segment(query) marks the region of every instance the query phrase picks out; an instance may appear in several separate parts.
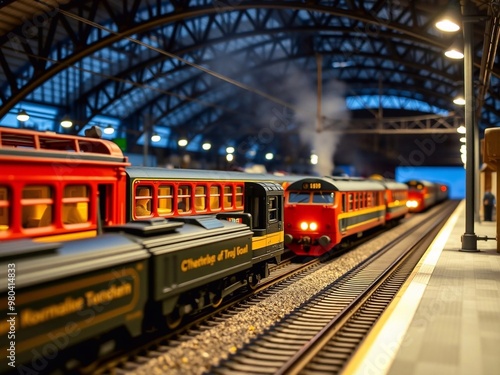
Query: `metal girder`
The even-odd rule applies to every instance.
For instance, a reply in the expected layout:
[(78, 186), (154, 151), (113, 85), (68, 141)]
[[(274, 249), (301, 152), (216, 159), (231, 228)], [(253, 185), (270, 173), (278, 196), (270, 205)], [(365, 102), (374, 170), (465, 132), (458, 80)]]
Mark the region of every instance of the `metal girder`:
[[(0, 37), (0, 75), (5, 83), (0, 92), (0, 119), (20, 100), (27, 98), (37, 101), (51, 88), (42, 88), (45, 81), (52, 80), (52, 90), (59, 90), (64, 102), (52, 103), (79, 116), (76, 132), (96, 114), (111, 114), (126, 119), (138, 119), (142, 112), (153, 112), (157, 120), (189, 123), (193, 130), (199, 131), (225, 114), (231, 114), (236, 106), (234, 96), (245, 88), (235, 86), (216, 75), (210, 75), (185, 62), (193, 62), (214, 67), (220, 54), (251, 64), (247, 67), (222, 73), (251, 86), (251, 77), (267, 74), (271, 71), (282, 78), (294, 66), (314, 74), (316, 53), (324, 55), (325, 67), (351, 58), (355, 64), (342, 69), (325, 70), (324, 77), (342, 80), (349, 84), (349, 94), (360, 95), (382, 88), (383, 93), (400, 91), (400, 95), (425, 100), (447, 109), (456, 88), (452, 86), (461, 78), (461, 65), (441, 57), (441, 52), (453, 39), (449, 37), (443, 40), (432, 27), (437, 10), (422, 3), (355, 1), (215, 1), (164, 1), (128, 0), (122, 2), (104, 1), (73, 1), (44, 13), (47, 22), (32, 28), (20, 27)], [(483, 125), (498, 124), (500, 113), (497, 88), (492, 85), (484, 92)], [(489, 64), (483, 76), (497, 81), (500, 75), (497, 66)], [(475, 50), (480, 57), (483, 33), (479, 26)], [(474, 65), (482, 70), (485, 65), (484, 59), (477, 57)], [(260, 96), (254, 90), (250, 96)]]

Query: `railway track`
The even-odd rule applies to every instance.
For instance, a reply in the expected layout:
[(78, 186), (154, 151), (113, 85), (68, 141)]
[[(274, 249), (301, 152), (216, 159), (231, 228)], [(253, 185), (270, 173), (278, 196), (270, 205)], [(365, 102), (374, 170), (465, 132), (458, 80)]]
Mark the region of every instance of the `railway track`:
[(425, 222), (415, 230), (400, 239), (389, 244), (383, 249), (334, 282), (313, 298), (300, 306), (266, 331), (218, 365), (210, 369), (207, 374), (333, 374), (341, 372), (359, 345), (396, 294), (456, 206), (448, 203), (432, 219)]
[(318, 258), (304, 263), (293, 263), (293, 255), (288, 255), (284, 261), (271, 269), (271, 275), (259, 283), (256, 288), (227, 299), (221, 306), (209, 312), (205, 312), (183, 324), (182, 328), (172, 332), (164, 333), (159, 332), (155, 334), (155, 338), (149, 338), (141, 340), (134, 344), (125, 352), (91, 366), (81, 373), (96, 375), (103, 374), (115, 374), (128, 373), (146, 362), (159, 356), (175, 347), (180, 341), (187, 340), (191, 336), (196, 334), (202, 325), (208, 327), (214, 326), (245, 309), (276, 293), (303, 278), (323, 266)]
[[(327, 368), (329, 373), (334, 373), (345, 365), (359, 343), (404, 281), (414, 266), (409, 265), (408, 270), (403, 272), (401, 276), (380, 276), (385, 270), (390, 259), (402, 261), (407, 256), (395, 255), (397, 247), (410, 247), (412, 242), (416, 242), (415, 236), (428, 236), (430, 242), (434, 236), (430, 233), (437, 224), (430, 220), (422, 220), (426, 223), (417, 230), (409, 230), (413, 235), (389, 244), (374, 257), (367, 260), (333, 283), (313, 300), (301, 305), (272, 327), (256, 337), (241, 349), (231, 348), (231, 354), (227, 360), (223, 360), (204, 373), (210, 374), (287, 373), (321, 373), (321, 369)], [(297, 264), (287, 259), (272, 270), (271, 277), (260, 283), (255, 290), (234, 298), (208, 315), (204, 315), (186, 324), (179, 330), (137, 345), (125, 353), (92, 367), (92, 374), (135, 374), (150, 373), (147, 363), (158, 361), (192, 340), (197, 341), (197, 336), (204, 332), (223, 325), (233, 317), (259, 304), (266, 299), (277, 300), (276, 294), (323, 267), (329, 263), (321, 263), (317, 259), (303, 264)], [(332, 350), (332, 355), (314, 354), (314, 350), (325, 340), (339, 343), (335, 349), (325, 349), (327, 354)], [(366, 289), (378, 285), (390, 284), (387, 292), (379, 290), (382, 296)], [(453, 205), (448, 210), (440, 209), (444, 221), (455, 207)], [(168, 369), (180, 366), (168, 362), (163, 366)], [(323, 331), (328, 331), (332, 338), (327, 340), (323, 335)], [(359, 322), (351, 320), (358, 316), (353, 312), (358, 310)], [(210, 356), (201, 349), (199, 356)], [(365, 310), (354, 309), (362, 306), (367, 303)], [(416, 264), (421, 256), (414, 254)], [(188, 362), (189, 355), (180, 360)], [(394, 286), (392, 280), (399, 280)], [(365, 285), (358, 281), (364, 279)], [(333, 332), (327, 327), (332, 326)]]

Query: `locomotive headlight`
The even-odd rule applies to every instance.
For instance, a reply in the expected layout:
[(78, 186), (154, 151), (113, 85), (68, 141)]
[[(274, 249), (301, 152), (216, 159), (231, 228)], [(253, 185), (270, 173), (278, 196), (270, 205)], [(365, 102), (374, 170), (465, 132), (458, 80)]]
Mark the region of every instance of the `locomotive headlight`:
[(418, 202), (414, 200), (408, 200), (406, 204), (408, 208), (414, 208), (418, 207)]
[(305, 222), (301, 222), (300, 225), (300, 229), (304, 231), (308, 230), (312, 230), (313, 231), (317, 230), (318, 226), (316, 222), (310, 222), (312, 223)]

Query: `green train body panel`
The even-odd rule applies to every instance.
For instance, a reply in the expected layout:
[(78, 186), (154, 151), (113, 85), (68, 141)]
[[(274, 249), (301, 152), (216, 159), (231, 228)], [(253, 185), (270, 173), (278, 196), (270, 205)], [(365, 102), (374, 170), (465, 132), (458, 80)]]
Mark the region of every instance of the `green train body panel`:
[[(124, 238), (113, 238), (109, 238), (111, 246), (102, 241), (92, 243), (99, 243), (99, 247), (95, 247), (87, 241), (67, 244), (46, 254), (26, 260), (14, 257), (8, 259), (1, 259), (2, 296), (0, 300), (0, 314), (6, 318), (0, 322), (0, 333), (8, 340), (2, 340), (1, 349), (3, 353), (15, 352), (15, 367), (24, 366), (35, 369), (42, 367), (50, 361), (55, 360), (60, 352), (94, 336), (121, 326), (126, 327), (132, 337), (141, 334), (144, 310), (147, 298), (148, 262), (149, 254)], [(8, 304), (9, 293), (5, 289), (9, 279), (15, 283), (15, 299), (9, 299), (14, 303)], [(15, 278), (10, 277), (5, 271), (11, 264), (15, 269)], [(3, 360), (0, 371), (13, 370)], [(114, 264), (104, 269), (96, 269), (107, 264)], [(83, 244), (79, 249), (77, 243)]]
[(150, 252), (153, 257), (152, 262), (154, 277), (154, 289), (153, 293), (155, 301), (162, 300), (220, 279), (233, 274), (250, 268), (252, 263), (252, 233), (247, 226), (227, 221), (217, 220), (221, 227), (208, 230), (193, 225), (184, 225), (172, 239), (176, 243), (171, 245), (164, 238), (161, 242), (154, 239), (144, 241), (144, 245)]

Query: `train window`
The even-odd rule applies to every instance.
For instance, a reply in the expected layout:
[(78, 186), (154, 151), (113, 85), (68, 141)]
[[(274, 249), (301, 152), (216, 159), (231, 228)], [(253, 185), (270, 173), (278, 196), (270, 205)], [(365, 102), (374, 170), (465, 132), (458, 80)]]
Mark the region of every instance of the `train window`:
[(207, 195), (207, 187), (205, 186), (196, 186), (195, 189), (195, 209), (197, 212), (200, 211), (206, 211), (207, 207), (206, 201)]
[(137, 186), (135, 189), (135, 216), (147, 216), (151, 215), (152, 188), (147, 186)]
[(353, 197), (353, 193), (348, 193), (348, 211), (353, 211), (354, 207)]
[(278, 221), (278, 202), (276, 198), (277, 197), (269, 197), (268, 202), (268, 213), (269, 223), (274, 223)]
[(169, 185), (160, 185), (158, 189), (158, 213), (160, 216), (165, 215), (172, 214), (173, 210), (173, 198), (174, 200), (173, 191), (173, 186)]
[(0, 232), (9, 230), (9, 192), (6, 186), (0, 186)]
[(180, 213), (187, 212), (191, 211), (190, 199), (192, 194), (191, 193), (191, 186), (187, 185), (181, 185), (178, 189), (178, 194), (177, 201), (178, 205), (177, 210)]
[(236, 208), (243, 208), (244, 205), (243, 200), (243, 187), (242, 185), (238, 185), (237, 184), (235, 193), (236, 197)]
[(233, 186), (231, 185), (227, 185), (225, 186), (224, 187), (224, 194), (223, 207), (226, 208), (232, 208), (233, 206)]
[(373, 194), (372, 192), (368, 192), (367, 195), (367, 207), (373, 207)]
[(221, 197), (220, 199), (221, 194), (221, 190), (220, 186), (216, 185), (212, 185), (210, 188), (210, 209), (213, 210), (220, 210), (221, 206)]
[(342, 194), (342, 212), (346, 212), (346, 195), (344, 194)]
[(23, 228), (44, 227), (51, 225), (53, 221), (53, 204), (52, 189), (48, 186), (36, 185), (32, 185), (24, 188), (22, 192), (22, 224)]
[(288, 202), (291, 203), (309, 203), (310, 199), (310, 195), (309, 193), (299, 192), (290, 192), (288, 196)]
[(89, 219), (89, 193), (90, 189), (84, 185), (69, 185), (64, 188), (63, 196), (62, 217), (63, 224), (75, 224), (87, 222)]
[(334, 193), (322, 192), (315, 192), (314, 194), (313, 192), (312, 203), (323, 204), (329, 204), (333, 202), (333, 199)]

